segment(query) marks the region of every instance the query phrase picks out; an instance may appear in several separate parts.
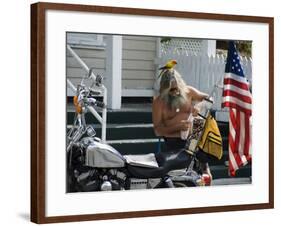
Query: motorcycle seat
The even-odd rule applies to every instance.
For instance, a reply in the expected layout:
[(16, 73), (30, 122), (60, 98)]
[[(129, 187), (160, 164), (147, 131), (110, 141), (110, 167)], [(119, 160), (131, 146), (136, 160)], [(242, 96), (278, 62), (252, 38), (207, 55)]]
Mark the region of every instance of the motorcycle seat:
[(177, 150), (168, 152), (162, 152), (155, 154), (155, 158), (157, 162), (158, 166), (158, 167), (151, 168), (153, 167), (147, 167), (139, 165), (127, 164), (127, 168), (132, 177), (137, 178), (143, 179), (152, 178), (161, 178), (165, 176), (169, 171), (179, 169), (183, 169), (188, 167), (191, 161), (191, 155), (187, 153), (185, 149), (179, 149), (181, 150)]
[(151, 154), (139, 155), (127, 155), (123, 156), (126, 160), (127, 164), (134, 166), (144, 167), (151, 168), (158, 168), (158, 162), (156, 160), (155, 154), (153, 153), (149, 153)]

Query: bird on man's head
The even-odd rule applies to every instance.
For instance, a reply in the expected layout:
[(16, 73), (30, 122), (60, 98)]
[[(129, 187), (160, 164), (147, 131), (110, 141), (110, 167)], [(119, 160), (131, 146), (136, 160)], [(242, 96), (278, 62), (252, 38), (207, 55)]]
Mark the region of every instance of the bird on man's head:
[(177, 61), (175, 60), (171, 60), (167, 61), (167, 62), (164, 66), (159, 68), (159, 70), (161, 70), (160, 74), (159, 74), (158, 78), (160, 78), (164, 72), (164, 71), (173, 69), (177, 63)]
[(159, 70), (172, 69), (177, 63), (177, 61), (175, 60), (171, 60), (167, 61), (167, 62), (164, 66), (159, 68)]

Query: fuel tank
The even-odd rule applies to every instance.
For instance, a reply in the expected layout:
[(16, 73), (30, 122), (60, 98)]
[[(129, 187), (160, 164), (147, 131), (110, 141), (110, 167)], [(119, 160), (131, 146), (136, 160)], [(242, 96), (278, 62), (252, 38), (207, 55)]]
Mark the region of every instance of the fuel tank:
[(96, 141), (94, 141), (90, 143), (86, 149), (85, 164), (85, 165), (98, 168), (120, 168), (125, 166), (125, 159), (116, 149), (109, 145)]

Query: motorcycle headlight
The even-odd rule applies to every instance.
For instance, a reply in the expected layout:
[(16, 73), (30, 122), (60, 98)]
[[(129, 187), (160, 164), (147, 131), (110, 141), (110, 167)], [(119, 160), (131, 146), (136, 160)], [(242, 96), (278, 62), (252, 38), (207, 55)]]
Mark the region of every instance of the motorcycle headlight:
[(90, 137), (94, 137), (96, 134), (96, 132), (92, 126), (88, 126), (86, 129), (88, 137), (89, 136)]

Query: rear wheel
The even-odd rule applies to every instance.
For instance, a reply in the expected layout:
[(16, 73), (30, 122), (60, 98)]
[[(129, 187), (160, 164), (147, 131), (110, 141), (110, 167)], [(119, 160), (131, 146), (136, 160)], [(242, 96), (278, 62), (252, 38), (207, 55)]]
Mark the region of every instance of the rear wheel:
[(194, 187), (198, 186), (194, 183), (196, 182), (190, 181), (183, 181), (179, 182), (173, 182), (173, 183), (176, 188), (179, 187)]

